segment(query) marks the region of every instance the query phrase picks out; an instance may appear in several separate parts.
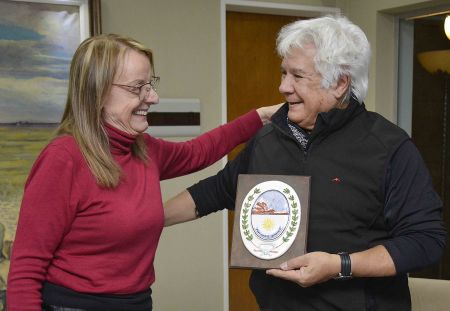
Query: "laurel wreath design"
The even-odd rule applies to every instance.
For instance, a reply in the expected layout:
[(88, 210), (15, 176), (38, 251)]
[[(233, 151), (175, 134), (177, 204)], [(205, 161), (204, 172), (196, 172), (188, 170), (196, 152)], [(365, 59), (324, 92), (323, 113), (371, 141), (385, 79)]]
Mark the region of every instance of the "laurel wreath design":
[(284, 188), (286, 189), (283, 189), (283, 193), (285, 193), (287, 197), (288, 195), (288, 200), (292, 202), (290, 202), (292, 216), (290, 224), (290, 226), (287, 231), (285, 236), (282, 238), (284, 242), (288, 242), (291, 236), (293, 236), (293, 235), (296, 230), (298, 226), (299, 214), (298, 216), (299, 211), (297, 208), (297, 202), (295, 202), (295, 199), (293, 195), (290, 195), (290, 191), (288, 188)]
[(253, 236), (251, 233), (249, 229), (249, 219), (250, 209), (252, 205), (252, 201), (257, 197), (255, 195), (260, 193), (260, 189), (259, 188), (255, 188), (252, 194), (247, 198), (247, 202), (244, 203), (244, 207), (242, 210), (241, 226), (246, 239), (249, 241), (253, 240)]

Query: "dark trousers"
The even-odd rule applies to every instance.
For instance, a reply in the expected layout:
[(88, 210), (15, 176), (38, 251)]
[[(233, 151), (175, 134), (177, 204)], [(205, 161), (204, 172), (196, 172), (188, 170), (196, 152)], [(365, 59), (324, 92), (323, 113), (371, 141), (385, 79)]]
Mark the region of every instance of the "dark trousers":
[(44, 303), (42, 306), (42, 311), (89, 311), (85, 309), (74, 308), (66, 307), (62, 307), (50, 305)]
[[(49, 305), (45, 303), (43, 303), (42, 307), (42, 311), (90, 311), (86, 309), (73, 308), (69, 307), (62, 307), (51, 305)], [(148, 310), (151, 311), (153, 310)]]

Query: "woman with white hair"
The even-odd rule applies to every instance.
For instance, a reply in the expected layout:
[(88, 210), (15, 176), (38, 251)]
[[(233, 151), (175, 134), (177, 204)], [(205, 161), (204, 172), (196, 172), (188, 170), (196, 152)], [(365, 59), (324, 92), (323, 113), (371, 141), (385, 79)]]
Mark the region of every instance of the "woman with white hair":
[(194, 185), (165, 204), (165, 220), (167, 225), (194, 219), (225, 208), (234, 209), (238, 174), (311, 175), (310, 207), (307, 240), (307, 254), (287, 261), (278, 269), (253, 271), (249, 284), (262, 310), (411, 310), (407, 273), (434, 264), (439, 260), (446, 243), (446, 233), (441, 219), (442, 203), (432, 186), (431, 178), (418, 151), (405, 132), (378, 114), (366, 110), (363, 101), (367, 93), (370, 46), (362, 30), (344, 17), (326, 17), (298, 21), (283, 27), (276, 42), (281, 59), (282, 78), (279, 89), (287, 101), (272, 118), (272, 123), (264, 127), (248, 144), (244, 150), (219, 173)]

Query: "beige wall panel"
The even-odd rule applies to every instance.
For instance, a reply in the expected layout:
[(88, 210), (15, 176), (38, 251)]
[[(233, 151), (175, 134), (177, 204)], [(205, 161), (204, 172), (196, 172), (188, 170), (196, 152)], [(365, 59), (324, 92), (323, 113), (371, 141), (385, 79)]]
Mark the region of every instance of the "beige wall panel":
[(373, 110), (381, 114), (391, 121), (396, 122), (397, 118), (396, 96), (397, 70), (396, 49), (397, 39), (395, 21), (395, 16), (384, 11), (388, 11), (400, 13), (413, 8), (421, 8), (444, 3), (441, 1), (437, 1), (397, 0), (393, 1), (389, 0), (381, 0), (377, 1), (369, 0), (348, 0), (348, 17), (364, 30), (371, 44), (372, 50), (372, 55), (370, 71), (369, 90), (366, 101), (366, 105), (369, 110)]
[[(201, 103), (201, 126), (203, 131), (210, 129), (221, 122), (221, 81), (220, 30), (220, 2), (207, 0), (135, 0), (131, 1), (115, 0), (102, 1), (103, 32), (118, 33), (134, 37), (153, 49), (156, 73), (161, 76), (159, 95), (164, 98), (199, 98)], [(184, 224), (164, 230), (156, 256), (156, 282), (152, 287), (155, 310), (223, 310), (223, 280), (222, 219), (220, 214), (189, 224)], [(214, 173), (221, 167), (220, 163), (200, 173), (163, 182), (162, 187), (164, 200), (171, 197), (198, 180)], [(178, 138), (184, 140), (189, 138)]]

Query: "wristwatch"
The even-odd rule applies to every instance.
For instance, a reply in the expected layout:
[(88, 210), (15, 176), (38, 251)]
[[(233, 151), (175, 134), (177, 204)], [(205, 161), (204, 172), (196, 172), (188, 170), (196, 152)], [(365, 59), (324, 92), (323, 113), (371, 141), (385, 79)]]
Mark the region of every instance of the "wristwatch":
[(340, 255), (341, 261), (341, 272), (333, 279), (340, 280), (347, 280), (352, 278), (351, 266), (351, 262), (350, 255), (349, 256), (348, 252), (339, 252), (338, 255)]

